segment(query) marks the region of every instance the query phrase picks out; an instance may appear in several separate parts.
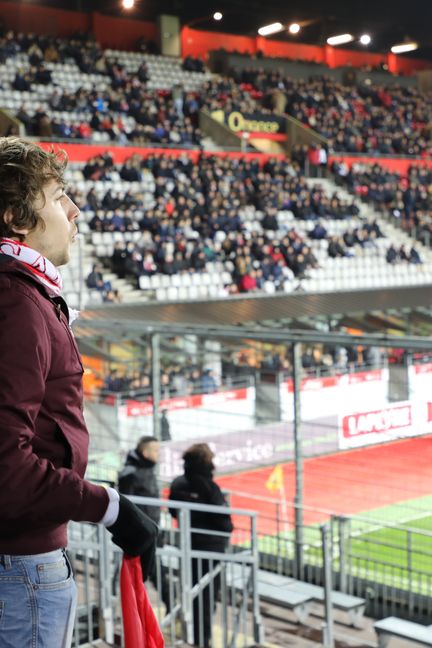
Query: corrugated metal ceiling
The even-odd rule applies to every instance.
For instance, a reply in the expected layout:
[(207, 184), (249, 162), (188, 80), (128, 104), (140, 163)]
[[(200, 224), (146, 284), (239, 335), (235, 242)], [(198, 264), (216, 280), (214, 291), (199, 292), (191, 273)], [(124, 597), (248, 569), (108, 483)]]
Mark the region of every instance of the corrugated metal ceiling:
[(263, 324), (267, 326), (271, 323), (276, 327), (289, 320), (297, 320), (301, 318), (309, 318), (312, 325), (315, 318), (326, 316), (373, 312), (380, 312), (429, 306), (432, 285), (366, 290), (305, 294), (299, 293), (267, 296), (243, 295), (226, 299), (217, 299), (197, 301), (160, 303), (156, 302), (97, 306), (89, 308), (81, 313), (81, 317), (86, 320), (110, 320), (126, 327), (128, 321), (142, 321), (169, 324), (208, 324), (217, 326)]

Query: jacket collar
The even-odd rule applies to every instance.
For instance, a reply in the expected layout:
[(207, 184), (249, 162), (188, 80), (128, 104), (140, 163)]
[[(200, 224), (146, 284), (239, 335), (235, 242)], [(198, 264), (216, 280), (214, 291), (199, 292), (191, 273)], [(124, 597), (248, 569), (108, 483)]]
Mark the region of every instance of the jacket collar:
[(145, 458), (139, 453), (135, 450), (131, 450), (127, 455), (126, 464), (138, 466), (142, 468), (154, 468), (156, 464), (148, 459)]
[(58, 304), (69, 322), (69, 310), (65, 301), (61, 296), (58, 297), (50, 295), (46, 287), (40, 282), (37, 279), (31, 271), (27, 269), (23, 263), (5, 254), (0, 254), (0, 273), (13, 274), (22, 277), (31, 282), (33, 286), (37, 288), (42, 295), (54, 303), (57, 307)]

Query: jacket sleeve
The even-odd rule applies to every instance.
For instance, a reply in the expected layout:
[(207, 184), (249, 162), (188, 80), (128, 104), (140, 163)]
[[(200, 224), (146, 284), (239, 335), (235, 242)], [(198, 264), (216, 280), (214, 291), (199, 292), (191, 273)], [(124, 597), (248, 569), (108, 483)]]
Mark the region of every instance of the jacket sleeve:
[[(213, 528), (226, 533), (231, 533), (234, 527), (232, 521), (230, 514), (226, 513), (217, 514), (215, 513), (209, 513), (211, 517)], [(219, 486), (213, 481), (211, 481), (211, 495), (208, 501), (209, 504), (226, 507), (227, 504), (224, 496)]]
[(73, 470), (66, 468), (57, 468), (49, 460), (39, 457), (33, 452), (32, 441), (35, 435), (35, 422), (44, 398), (51, 359), (51, 338), (41, 310), (32, 297), (14, 287), (9, 290), (3, 288), (0, 293), (0, 517), (3, 526), (12, 520), (15, 528), (27, 529), (32, 520), (49, 524), (63, 523), (70, 520), (99, 522), (105, 513), (109, 500), (106, 490), (83, 479)]

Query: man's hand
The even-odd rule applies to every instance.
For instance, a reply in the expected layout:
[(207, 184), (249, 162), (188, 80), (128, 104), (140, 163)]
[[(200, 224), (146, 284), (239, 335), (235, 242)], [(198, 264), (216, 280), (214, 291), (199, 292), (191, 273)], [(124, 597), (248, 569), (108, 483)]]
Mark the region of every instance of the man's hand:
[(112, 535), (113, 542), (117, 545), (127, 554), (131, 556), (137, 556), (151, 552), (155, 547), (159, 529), (155, 522), (144, 513), (134, 504), (124, 496), (120, 494), (119, 509), (119, 514), (116, 522), (107, 528)]

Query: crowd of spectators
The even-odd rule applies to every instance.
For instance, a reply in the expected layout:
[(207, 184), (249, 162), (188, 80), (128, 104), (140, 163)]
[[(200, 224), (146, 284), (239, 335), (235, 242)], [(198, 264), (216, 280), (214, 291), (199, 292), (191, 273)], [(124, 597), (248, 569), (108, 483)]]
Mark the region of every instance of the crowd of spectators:
[[(30, 90), (33, 83), (52, 85), (53, 92), (49, 100), (49, 110), (91, 113), (91, 119), (70, 120), (54, 119), (41, 107), (36, 118), (30, 118), (26, 104), (20, 108), (19, 117), (25, 124), (29, 134), (76, 139), (91, 139), (93, 132), (107, 133), (112, 141), (136, 143), (176, 144), (185, 147), (200, 146), (202, 139), (198, 126), (198, 114), (201, 107), (211, 112), (222, 110), (228, 113), (234, 111), (250, 114), (276, 112), (289, 114), (327, 138), (330, 151), (339, 152), (424, 156), (432, 153), (432, 97), (413, 87), (392, 86), (386, 87), (364, 83), (348, 87), (327, 77), (302, 80), (287, 77), (282, 72), (247, 69), (233, 74), (233, 78), (218, 78), (204, 84), (198, 93), (187, 92), (179, 85), (168, 91), (149, 91), (146, 86), (149, 77), (145, 62), (133, 74), (116, 60), (108, 57), (90, 35), (79, 34), (69, 40), (8, 32), (0, 37), (0, 62), (20, 52), (28, 52), (30, 68), (18, 70), (12, 86), (18, 90)], [(110, 80), (106, 90), (96, 84), (90, 91), (80, 87), (75, 94), (53, 86), (51, 71), (45, 65), (73, 59), (82, 73), (101, 74)], [(202, 71), (202, 61), (187, 56), (182, 67), (190, 71)], [(134, 127), (124, 125), (125, 117), (133, 118)]]
[[(165, 399), (197, 394), (211, 393), (252, 383), (257, 375), (274, 375), (280, 373), (286, 378), (291, 377), (293, 362), (291, 348), (283, 349), (250, 351), (238, 350), (221, 356), (220, 375), (216, 376), (214, 369), (190, 361), (176, 362), (165, 361), (160, 374), (161, 399)], [(301, 361), (304, 374), (310, 377), (316, 377), (352, 371), (372, 369), (382, 366), (384, 356), (382, 350), (376, 347), (363, 347), (358, 345), (346, 346), (327, 346), (322, 344), (304, 345)], [(144, 364), (141, 369), (129, 371), (125, 368), (112, 368), (105, 377), (100, 391), (103, 396), (118, 394), (124, 397), (146, 400), (151, 398), (152, 384), (151, 364)]]
[[(117, 170), (109, 154), (91, 159), (83, 169), (84, 178), (109, 180), (117, 173), (124, 181), (125, 192), (113, 192), (111, 188), (98, 195), (93, 187), (85, 193), (73, 190), (71, 195), (82, 211), (93, 211), (88, 225), (93, 232), (141, 232), (139, 241), (116, 241), (111, 262), (112, 270), (121, 278), (132, 277), (139, 283), (139, 277), (161, 273), (166, 275), (203, 272), (208, 262), (222, 262), (232, 275), (233, 283), (227, 286), (228, 293), (262, 290), (268, 280), (282, 290), (286, 281), (307, 276), (308, 269), (319, 267), (311, 248), (311, 241), (321, 238), (329, 240), (329, 255), (333, 256), (332, 239), (325, 227), (325, 220), (342, 220), (359, 214), (354, 201), (346, 202), (336, 194), (328, 196), (320, 185), (309, 188), (296, 163), (271, 157), (263, 166), (256, 160), (222, 158), (215, 156), (201, 156), (194, 165), (189, 157), (147, 156), (133, 155)], [(345, 247), (364, 246), (381, 234), (377, 225), (364, 223), (346, 236)], [(151, 198), (141, 190), (133, 191), (127, 188), (129, 181), (138, 181), (151, 189)], [(302, 223), (302, 234), (295, 223)], [(142, 216), (135, 218), (136, 209)]]
[[(344, 185), (354, 194), (388, 214), (393, 219), (399, 222), (404, 229), (413, 235), (425, 245), (430, 246), (432, 238), (432, 171), (425, 167), (411, 165), (406, 176), (386, 169), (379, 164), (354, 164), (350, 167), (344, 163), (334, 162), (333, 169), (338, 182)], [(404, 260), (403, 255), (397, 254), (395, 259)], [(390, 251), (390, 257), (394, 257), (394, 252)], [(417, 257), (414, 251), (413, 259)]]
[(387, 250), (386, 255), (386, 259), (388, 263), (393, 265), (400, 262), (407, 262), (416, 265), (423, 263), (416, 248), (413, 245), (408, 251), (405, 245), (401, 245), (398, 249), (394, 244), (391, 244)]
[(430, 126), (432, 119), (432, 97), (430, 93), (423, 93), (415, 87), (405, 87), (394, 85), (385, 87), (364, 83), (353, 86), (346, 86), (327, 77), (305, 80), (293, 79), (275, 71), (271, 73), (249, 69), (237, 76), (236, 80), (244, 91), (249, 90), (256, 97), (262, 96), (262, 105), (281, 113), (287, 113), (328, 139), (329, 151), (340, 152), (424, 156), (432, 154), (432, 132)]
[[(207, 367), (203, 367), (185, 361), (184, 363), (165, 363), (160, 375), (161, 398), (165, 399), (180, 396), (208, 393), (213, 393), (219, 390), (221, 384), (216, 378), (213, 370)], [(122, 394), (130, 398), (134, 398), (146, 400), (151, 397), (152, 383), (151, 366), (146, 364), (141, 369), (129, 372), (125, 370), (120, 371), (116, 368), (111, 369), (105, 378), (101, 390), (101, 395)]]
[[(185, 148), (199, 146), (202, 138), (198, 123), (198, 113), (201, 102), (200, 96), (195, 93), (187, 92), (179, 84), (171, 90), (148, 91), (147, 86), (149, 75), (145, 61), (132, 74), (117, 59), (109, 58), (89, 34), (77, 35), (69, 40), (44, 36), (15, 34), (8, 31), (0, 40), (0, 63), (22, 51), (28, 54), (30, 66), (18, 68), (12, 86), (17, 91), (31, 91), (35, 83), (52, 87), (47, 107), (37, 106), (35, 114), (24, 101), (16, 115), (23, 123), (28, 135), (69, 139), (82, 139), (91, 140), (94, 132), (108, 134), (110, 140), (121, 143), (177, 145)], [(46, 67), (46, 63), (61, 63), (74, 60), (80, 71), (86, 74), (101, 74), (101, 84), (95, 83), (91, 89), (80, 87), (74, 93), (54, 83), (51, 70)], [(64, 112), (78, 114), (79, 119), (54, 116)], [(133, 118), (133, 127), (125, 123), (125, 117)], [(103, 82), (107, 77), (109, 81), (108, 87)], [(189, 64), (197, 66), (193, 59)]]

